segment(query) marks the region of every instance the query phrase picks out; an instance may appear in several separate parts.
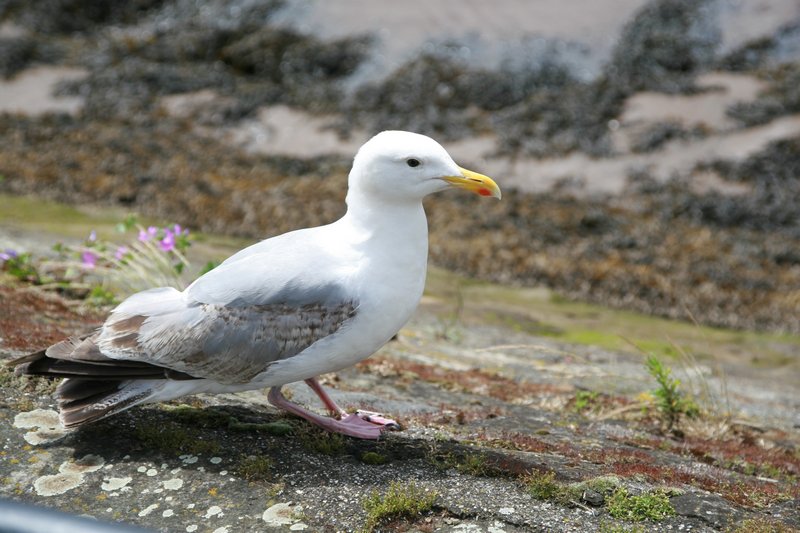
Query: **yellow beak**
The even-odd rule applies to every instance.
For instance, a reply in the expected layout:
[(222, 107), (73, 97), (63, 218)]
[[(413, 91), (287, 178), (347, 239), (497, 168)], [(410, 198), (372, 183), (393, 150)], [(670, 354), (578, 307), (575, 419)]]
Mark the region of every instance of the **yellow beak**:
[(502, 193), (498, 185), (490, 177), (459, 167), (462, 174), (461, 176), (446, 176), (442, 178), (447, 182), (455, 187), (466, 189), (482, 196), (491, 196), (501, 200)]

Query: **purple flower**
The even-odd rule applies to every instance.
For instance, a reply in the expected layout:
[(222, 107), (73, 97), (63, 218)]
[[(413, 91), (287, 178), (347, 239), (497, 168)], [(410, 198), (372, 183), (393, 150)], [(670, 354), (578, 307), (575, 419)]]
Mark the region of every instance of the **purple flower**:
[(141, 229), (139, 232), (138, 240), (142, 242), (146, 242), (154, 238), (157, 234), (158, 230), (155, 226), (151, 226), (146, 229)]
[(130, 250), (125, 246), (119, 246), (116, 251), (114, 257), (118, 260), (122, 260), (128, 252)]
[(83, 266), (87, 268), (94, 268), (96, 265), (98, 257), (95, 253), (89, 250), (83, 252), (81, 257)]
[(3, 252), (0, 252), (0, 261), (4, 262), (17, 257), (19, 255), (18, 254), (15, 250), (11, 249), (7, 249)]
[(97, 239), (97, 235), (95, 230), (92, 230), (88, 238), (89, 242), (95, 242)]
[(175, 247), (176, 242), (175, 239), (175, 235), (169, 229), (165, 230), (165, 235), (163, 239), (159, 243), (161, 249), (166, 252), (173, 250)]

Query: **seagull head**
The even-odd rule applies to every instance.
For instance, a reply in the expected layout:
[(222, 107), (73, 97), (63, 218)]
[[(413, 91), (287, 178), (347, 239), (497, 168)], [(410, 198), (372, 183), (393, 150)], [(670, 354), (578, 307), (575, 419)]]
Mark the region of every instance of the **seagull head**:
[(350, 192), (389, 202), (407, 202), (420, 201), (429, 194), (450, 188), (466, 189), (480, 195), (501, 198), (501, 192), (497, 184), (487, 176), (459, 167), (441, 145), (429, 137), (405, 131), (385, 131), (376, 135), (360, 148), (355, 158), (349, 178)]

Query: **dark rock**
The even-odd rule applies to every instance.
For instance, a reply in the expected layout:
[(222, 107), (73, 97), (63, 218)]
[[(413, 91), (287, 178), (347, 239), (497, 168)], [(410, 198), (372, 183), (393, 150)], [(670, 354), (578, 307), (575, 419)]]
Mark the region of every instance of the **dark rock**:
[(716, 529), (723, 529), (729, 526), (734, 526), (742, 521), (747, 516), (718, 495), (710, 494), (699, 494), (692, 492), (670, 498), (670, 502), (675, 509), (677, 515), (697, 519)]

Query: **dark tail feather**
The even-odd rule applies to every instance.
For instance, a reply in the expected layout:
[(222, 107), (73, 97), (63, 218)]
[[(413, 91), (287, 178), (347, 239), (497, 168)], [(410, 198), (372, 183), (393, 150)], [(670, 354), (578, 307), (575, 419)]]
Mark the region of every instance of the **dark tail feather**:
[(56, 344), (47, 349), (12, 360), (8, 364), (14, 366), (17, 374), (37, 375), (53, 378), (66, 378), (56, 390), (61, 420), (65, 427), (72, 428), (107, 417), (140, 403), (147, 401), (165, 380), (184, 380), (196, 378), (178, 371), (142, 362), (112, 359), (100, 353), (92, 336), (71, 338)]
[[(182, 380), (195, 378), (185, 373), (143, 362), (114, 359), (94, 353), (96, 349), (91, 339), (83, 339), (70, 338), (41, 351), (15, 359), (7, 363), (10, 366), (15, 366), (15, 373), (19, 374), (36, 375), (54, 378), (80, 378), (84, 380), (103, 380), (162, 379)], [(89, 359), (75, 358), (78, 350), (87, 350), (87, 346), (91, 347)]]
[(73, 428), (108, 417), (145, 401), (150, 397), (153, 391), (153, 382), (111, 380), (103, 381), (94, 379), (90, 380), (71, 378), (63, 381), (56, 390), (61, 421), (65, 428)]

